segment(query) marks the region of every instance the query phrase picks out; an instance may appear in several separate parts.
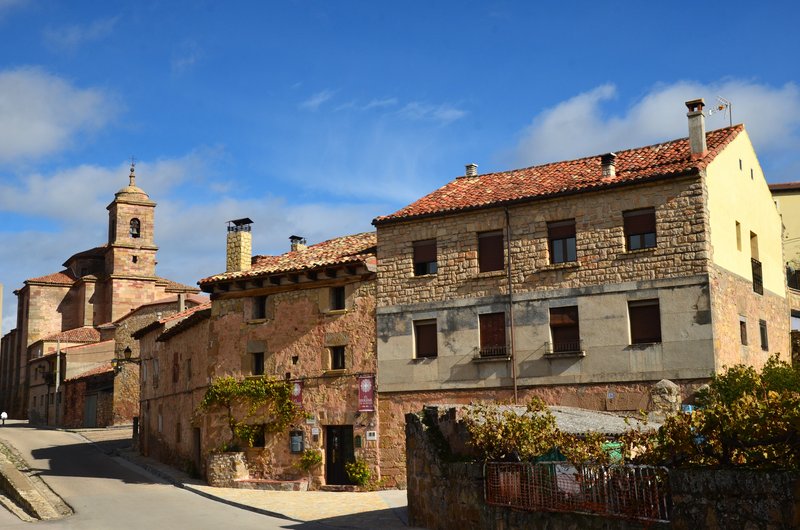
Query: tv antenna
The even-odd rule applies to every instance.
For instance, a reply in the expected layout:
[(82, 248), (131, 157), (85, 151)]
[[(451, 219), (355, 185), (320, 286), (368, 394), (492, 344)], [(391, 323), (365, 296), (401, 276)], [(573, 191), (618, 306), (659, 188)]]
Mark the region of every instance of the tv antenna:
[(732, 103), (728, 100), (720, 96), (717, 96), (717, 105), (710, 109), (708, 114), (710, 116), (715, 113), (722, 112), (728, 115), (729, 119), (729, 126), (732, 126)]

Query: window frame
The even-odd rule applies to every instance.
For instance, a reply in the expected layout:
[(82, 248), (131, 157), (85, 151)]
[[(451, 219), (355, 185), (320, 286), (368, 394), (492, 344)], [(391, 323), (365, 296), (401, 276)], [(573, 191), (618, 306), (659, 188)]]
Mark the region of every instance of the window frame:
[[(660, 314), (660, 300), (656, 297), (655, 299), (633, 300), (628, 300), (629, 339), (631, 345), (638, 345), (657, 344), (663, 342), (663, 337)], [(657, 337), (652, 334), (648, 335), (647, 332), (642, 330), (641, 326), (645, 326), (644, 330), (648, 330), (645, 324), (641, 324), (648, 316), (652, 317), (653, 310), (657, 315)]]
[(577, 261), (577, 250), (576, 223), (574, 218), (555, 221), (547, 222), (547, 232), (549, 259), (550, 264), (555, 264), (572, 263)]
[(746, 317), (740, 315), (739, 317), (740, 339), (741, 345), (748, 346), (747, 326), (747, 322)]
[(264, 350), (259, 352), (250, 352), (252, 362), (251, 365), (251, 375), (256, 376), (261, 376), (265, 375), (265, 354)]
[(412, 242), (412, 254), (413, 272), (414, 276), (423, 276), (436, 274), (438, 271), (438, 252), (436, 243), (436, 239), (426, 239)]
[(346, 370), (346, 347), (343, 345), (339, 345), (335, 346), (329, 346), (330, 362), (330, 370)]
[(651, 249), (657, 247), (657, 233), (655, 208), (653, 207), (623, 211), (623, 228), (625, 236), (626, 251), (633, 251)]
[(506, 328), (506, 312), (493, 312), (491, 313), (483, 313), (478, 315), (479, 325), (479, 354), (481, 358), (504, 357), (508, 356), (508, 348)]
[[(413, 321), (414, 347), (414, 359), (425, 359), (438, 357), (438, 325), (436, 319), (422, 319)], [(420, 350), (427, 349), (421, 346), (433, 345), (432, 351), (426, 352), (420, 355)], [(425, 344), (420, 344), (424, 340), (428, 342)]]
[(129, 226), (129, 237), (136, 239), (141, 238), (141, 221), (137, 218), (133, 217), (130, 221)]
[(329, 311), (342, 311), (346, 310), (346, 291), (345, 286), (334, 286), (329, 288)]
[(768, 333), (767, 322), (764, 320), (759, 320), (759, 326), (761, 347), (762, 351), (769, 351), (769, 346)]
[(576, 353), (582, 351), (580, 331), (580, 324), (579, 309), (577, 305), (570, 306), (550, 307), (548, 312), (551, 344), (550, 342), (550, 352), (555, 354), (564, 353)]
[(252, 297), (251, 302), (251, 319), (256, 320), (267, 319), (267, 307), (268, 295), (259, 295)]
[(477, 232), (478, 248), (478, 268), (480, 273), (499, 271), (505, 270), (505, 258), (504, 245), (505, 241), (503, 229)]

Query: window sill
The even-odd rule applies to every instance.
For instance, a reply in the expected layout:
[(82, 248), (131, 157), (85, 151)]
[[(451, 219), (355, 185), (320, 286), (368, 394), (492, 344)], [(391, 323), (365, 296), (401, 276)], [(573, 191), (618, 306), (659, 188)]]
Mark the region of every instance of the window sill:
[(586, 356), (586, 352), (582, 350), (583, 351), (567, 352), (563, 352), (545, 353), (543, 358), (550, 360), (554, 359), (569, 358), (582, 358)]
[(659, 346), (663, 343), (660, 341), (658, 342), (651, 342), (633, 343), (628, 346), (629, 349), (638, 350), (643, 350), (655, 346)]
[(498, 270), (481, 272), (477, 272), (476, 276), (474, 276), (474, 279), (479, 279), (497, 277), (505, 276), (507, 272), (503, 269)]
[(437, 277), (437, 273), (428, 273), (430, 274), (417, 275), (413, 274), (409, 277), (412, 279), (429, 279)]
[(486, 357), (477, 356), (472, 358), (472, 362), (477, 363), (499, 362), (497, 361), (507, 362), (511, 360), (511, 356), (504, 355), (502, 356), (484, 356)]
[(551, 263), (541, 267), (534, 272), (557, 270), (577, 269), (581, 267), (580, 261), (570, 261), (572, 262), (556, 263)]
[(346, 369), (329, 369), (331, 370), (327, 370), (323, 371), (323, 377), (339, 377), (345, 375), (346, 375)]
[(265, 316), (264, 318), (252, 319), (251, 319), (245, 322), (249, 325), (256, 325), (265, 323), (268, 320)]
[(336, 310), (329, 310), (324, 314), (333, 316), (346, 314), (349, 311), (346, 309), (338, 309)]
[(411, 359), (413, 362), (417, 363), (421, 363), (425, 361), (429, 361), (437, 359), (438, 356), (427, 356), (423, 357), (415, 357)]
[(650, 247), (648, 248), (638, 249), (632, 250), (624, 249), (626, 250), (618, 255), (621, 257), (625, 257), (634, 258), (643, 255), (653, 254), (657, 249), (657, 247)]

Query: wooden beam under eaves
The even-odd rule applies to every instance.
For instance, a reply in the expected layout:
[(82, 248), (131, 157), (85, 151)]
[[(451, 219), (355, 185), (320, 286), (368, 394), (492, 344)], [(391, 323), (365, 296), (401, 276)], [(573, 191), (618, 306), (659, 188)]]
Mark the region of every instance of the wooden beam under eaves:
[(279, 276), (271, 276), (269, 279), (270, 283), (274, 285), (280, 285), (281, 283), (281, 277)]
[(291, 274), (287, 276), (292, 283), (298, 283), (299, 281), (299, 274)]
[(350, 266), (346, 266), (346, 271), (351, 275), (356, 275), (357, 273), (357, 267), (352, 265), (348, 265)]
[(335, 278), (337, 274), (337, 270), (334, 268), (329, 268), (325, 270), (325, 275), (330, 278)]
[(306, 274), (307, 278), (310, 280), (317, 280), (317, 272), (315, 271), (308, 271)]

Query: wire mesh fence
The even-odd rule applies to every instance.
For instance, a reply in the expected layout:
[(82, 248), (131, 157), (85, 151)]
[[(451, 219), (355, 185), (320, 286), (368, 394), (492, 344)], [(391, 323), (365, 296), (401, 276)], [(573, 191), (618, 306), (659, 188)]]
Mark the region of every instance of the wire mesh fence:
[(668, 522), (670, 499), (668, 472), (666, 468), (643, 466), (610, 466), (594, 464), (587, 464), (577, 467), (567, 462), (509, 463), (490, 462), (485, 465), (485, 497), (487, 504), (510, 507), (522, 510), (589, 513), (634, 520)]

